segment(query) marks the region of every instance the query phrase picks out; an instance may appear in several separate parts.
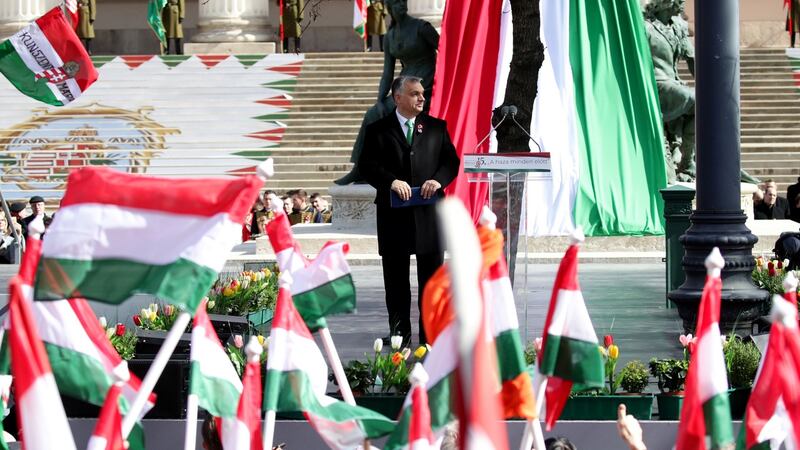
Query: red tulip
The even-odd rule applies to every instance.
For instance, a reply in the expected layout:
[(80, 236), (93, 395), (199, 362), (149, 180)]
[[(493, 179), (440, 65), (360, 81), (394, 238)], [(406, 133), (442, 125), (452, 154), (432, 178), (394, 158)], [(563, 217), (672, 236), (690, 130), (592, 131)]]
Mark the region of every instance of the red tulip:
[(776, 271), (774, 263), (771, 260), (768, 264), (768, 272), (769, 276), (774, 276), (776, 275)]
[(692, 340), (694, 341), (689, 342), (688, 346), (687, 346), (689, 353), (689, 354), (693, 354), (694, 351), (696, 347), (696, 341)]
[(777, 267), (778, 269), (782, 269), (783, 268), (783, 264), (781, 260), (777, 260)]
[(126, 328), (124, 324), (120, 323), (119, 322), (116, 326), (116, 335), (118, 336), (122, 336), (125, 334)]
[(604, 336), (604, 346), (607, 348), (614, 344), (613, 336), (609, 334)]
[(141, 319), (139, 315), (133, 315), (133, 321), (136, 326), (141, 326), (142, 324)]

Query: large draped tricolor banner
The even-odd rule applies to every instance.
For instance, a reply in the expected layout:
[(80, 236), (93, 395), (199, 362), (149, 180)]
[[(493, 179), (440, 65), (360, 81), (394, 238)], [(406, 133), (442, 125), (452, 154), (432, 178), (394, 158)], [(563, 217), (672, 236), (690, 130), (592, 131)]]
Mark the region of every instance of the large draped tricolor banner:
[(541, 0), (541, 35), (545, 50), (545, 61), (540, 71), (531, 132), (544, 151), (551, 153), (552, 177), (532, 179), (528, 184), (527, 233), (531, 235), (551, 235), (566, 234), (576, 226), (581, 226), (587, 235), (661, 234), (663, 209), (659, 191), (666, 186), (666, 168), (664, 159), (661, 118), (650, 53), (638, 0)]

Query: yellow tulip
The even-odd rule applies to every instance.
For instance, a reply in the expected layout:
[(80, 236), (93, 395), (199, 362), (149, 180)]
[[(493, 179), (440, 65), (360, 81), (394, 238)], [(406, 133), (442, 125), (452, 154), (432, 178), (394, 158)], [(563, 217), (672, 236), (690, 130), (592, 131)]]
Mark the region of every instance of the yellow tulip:
[(255, 282), (259, 279), (258, 278), (257, 274), (253, 273), (250, 277), (251, 282)]
[(263, 270), (263, 272), (266, 277), (270, 277), (272, 273), (269, 269), (265, 267)]
[(234, 294), (234, 290), (229, 287), (226, 287), (223, 291), (223, 296), (225, 297), (229, 297), (233, 295)]
[(611, 359), (617, 359), (619, 356), (619, 350), (618, 346), (612, 344), (608, 349), (608, 354)]
[(415, 350), (414, 355), (417, 359), (424, 357), (427, 352), (427, 348), (424, 346), (420, 346)]
[(264, 340), (265, 340), (264, 336), (258, 334), (257, 339), (259, 343), (259, 344), (263, 346), (264, 344)]

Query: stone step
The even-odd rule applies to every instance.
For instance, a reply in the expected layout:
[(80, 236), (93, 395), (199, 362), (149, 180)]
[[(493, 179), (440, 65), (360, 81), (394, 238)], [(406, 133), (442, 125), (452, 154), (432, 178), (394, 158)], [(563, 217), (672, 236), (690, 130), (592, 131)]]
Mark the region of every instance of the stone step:
[(332, 150), (328, 148), (318, 147), (311, 147), (304, 149), (296, 149), (286, 150), (281, 147), (277, 147), (269, 149), (270, 155), (274, 157), (299, 158), (314, 157), (315, 159), (320, 156), (325, 157), (340, 157), (348, 160), (352, 152), (351, 148), (344, 150)]
[(281, 122), (285, 124), (290, 128), (306, 127), (335, 128), (341, 130), (352, 131), (354, 127), (356, 132), (361, 127), (363, 111), (359, 114), (356, 114), (352, 117), (347, 117), (340, 115), (336, 117), (329, 117), (318, 121), (308, 117), (299, 117), (293, 116), (280, 119)]
[(369, 97), (377, 100), (377, 83), (376, 87), (371, 90), (370, 89), (350, 90), (342, 92), (341, 89), (335, 90), (325, 90), (315, 89), (311, 87), (303, 87), (303, 89), (293, 91), (291, 95), (296, 99), (336, 99), (342, 101), (352, 98), (361, 99)]
[(759, 122), (766, 121), (791, 122), (794, 120), (796, 124), (799, 117), (795, 114), (781, 114), (777, 113), (743, 113), (741, 116), (741, 122)]
[(777, 135), (770, 136), (752, 136), (748, 137), (742, 136), (741, 140), (742, 144), (746, 144), (757, 145), (768, 143), (783, 144), (792, 144), (797, 142), (800, 135), (791, 135), (787, 136)]
[(772, 128), (788, 128), (797, 127), (797, 120), (786, 120), (782, 121), (778, 120), (768, 121), (750, 120), (746, 120), (742, 119), (742, 129), (749, 129)]
[(316, 165), (343, 164), (349, 164), (349, 154), (339, 153), (330, 154), (323, 151), (325, 149), (319, 149), (320, 153), (314, 155), (289, 153), (289, 152), (278, 154), (273, 153), (271, 156), (274, 162), (275, 167), (301, 166), (306, 164), (309, 160), (313, 160)]
[(306, 148), (313, 147), (343, 147), (351, 148), (353, 143), (353, 139), (337, 139), (334, 137), (327, 139), (316, 140), (309, 138), (305, 139), (304, 136), (297, 138), (293, 136), (285, 136), (283, 140), (280, 143), (280, 148), (285, 147), (302, 147)]
[(357, 130), (345, 133), (346, 132), (337, 131), (316, 132), (305, 130), (293, 130), (289, 129), (284, 136), (284, 139), (288, 140), (325, 141), (332, 139), (337, 140), (350, 140), (351, 146), (357, 135)]
[(314, 104), (312, 105), (292, 105), (291, 109), (287, 112), (291, 113), (296, 112), (300, 113), (331, 112), (342, 114), (343, 105), (356, 111), (353, 114), (363, 115), (375, 102), (376, 99), (372, 98), (364, 101), (354, 101), (348, 100), (344, 103), (340, 101), (335, 104), (325, 105)]
[(311, 158), (306, 158), (304, 159), (297, 159), (291, 162), (285, 163), (277, 161), (275, 163), (275, 169), (276, 173), (302, 173), (306, 172), (311, 173), (317, 172), (325, 174), (335, 172), (343, 172), (348, 171), (352, 168), (352, 163), (346, 162), (346, 158), (343, 163), (343, 161), (340, 157), (338, 161), (323, 163), (314, 158), (314, 163), (307, 161)]
[(351, 83), (354, 86), (379, 86), (380, 80), (379, 75), (378, 77), (366, 75), (359, 73), (350, 73), (337, 77), (326, 76), (323, 74), (317, 74), (312, 72), (301, 76), (298, 80), (297, 87), (305, 86), (310, 84), (314, 86), (321, 85), (339, 85)]
[(741, 163), (743, 168), (749, 171), (753, 170), (772, 169), (780, 169), (788, 167), (786, 166), (796, 165), (797, 159), (797, 154), (792, 157), (782, 156), (786, 159), (779, 159), (782, 157), (777, 157), (769, 159), (764, 159), (752, 160), (743, 158)]

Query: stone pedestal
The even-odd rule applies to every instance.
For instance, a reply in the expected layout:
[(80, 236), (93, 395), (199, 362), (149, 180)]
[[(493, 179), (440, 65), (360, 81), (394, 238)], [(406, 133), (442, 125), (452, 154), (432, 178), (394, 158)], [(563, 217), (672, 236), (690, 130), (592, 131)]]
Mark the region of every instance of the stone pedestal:
[(11, 36), (37, 18), (47, 12), (51, 8), (61, 3), (57, 0), (2, 0), (0, 3), (0, 41), (4, 40)]
[(372, 186), (365, 184), (355, 184), (343, 186), (335, 185), (328, 190), (332, 198), (333, 220), (332, 224), (334, 230), (371, 230), (374, 232), (376, 225), (376, 208), (374, 202), (376, 191)]
[(445, 0), (409, 0), (408, 5), (408, 11), (411, 16), (428, 21), (438, 30), (440, 29), (443, 15), (444, 12)]
[(203, 43), (252, 42), (264, 42), (274, 39), (274, 33), (268, 29), (269, 5), (269, 0), (212, 0), (199, 3), (198, 32), (192, 39), (193, 42)]

